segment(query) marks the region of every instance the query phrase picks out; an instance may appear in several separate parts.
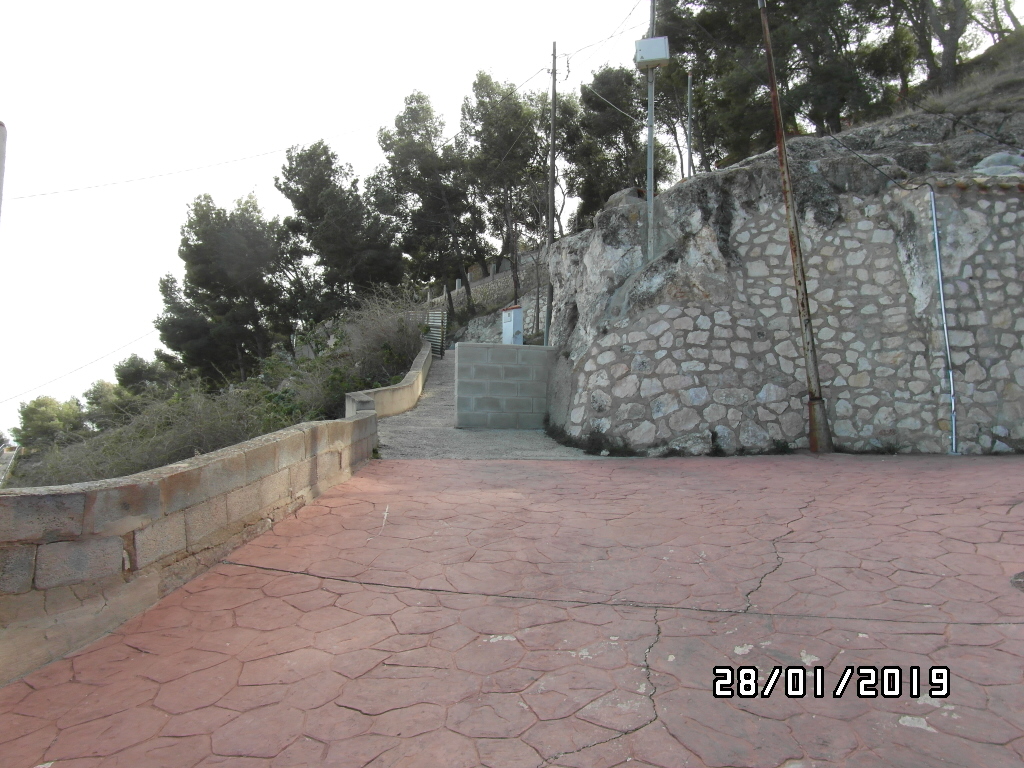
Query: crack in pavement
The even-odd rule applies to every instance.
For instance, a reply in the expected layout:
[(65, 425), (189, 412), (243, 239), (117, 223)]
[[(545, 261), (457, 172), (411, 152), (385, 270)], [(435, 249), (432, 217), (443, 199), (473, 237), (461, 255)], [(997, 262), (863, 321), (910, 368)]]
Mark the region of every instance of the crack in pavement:
[[(875, 622), (893, 624), (922, 624), (952, 626), (1024, 626), (1024, 621), (980, 621), (968, 622), (943, 619), (895, 619), (886, 617), (838, 616), (809, 613), (764, 612), (728, 609), (714, 609), (634, 601), (608, 601), (542, 597), (533, 595), (513, 593), (494, 593), (412, 586), (368, 581), (258, 565), (222, 559), (221, 564), (294, 575), (300, 575), (363, 586), (451, 595), (465, 595), (514, 600), (529, 600), (548, 603), (588, 606), (623, 607), (653, 610), (674, 610), (705, 615), (742, 615), (775, 618), (819, 619), (833, 621)], [(764, 576), (762, 580), (776, 570), (778, 566)], [(756, 586), (749, 594), (757, 591)]]
[(577, 749), (564, 751), (545, 759), (540, 767), (554, 765), (553, 761), (557, 761), (569, 755), (579, 754), (586, 750), (613, 742), (637, 732), (651, 725), (659, 720), (658, 708), (655, 699), (657, 692), (657, 685), (652, 681), (649, 659), (651, 653), (660, 640), (662, 633), (660, 622), (658, 616), (659, 608), (654, 608), (653, 621), (655, 625), (656, 633), (651, 643), (645, 650), (643, 663), (642, 667), (650, 690), (649, 695), (646, 687), (642, 694), (650, 700), (654, 717), (635, 727), (620, 732), (611, 738), (581, 747)]
[[(756, 586), (744, 595), (746, 605), (742, 611), (738, 611), (738, 613), (748, 614), (753, 606), (751, 598), (753, 594), (759, 590), (763, 585), (765, 579), (778, 570), (783, 565), (784, 560), (778, 549), (778, 543), (784, 538), (795, 531), (789, 528), (786, 532), (772, 539), (771, 542), (772, 549), (777, 561), (775, 567), (765, 573), (760, 577)], [(811, 499), (802, 506), (798, 508), (799, 514), (794, 518), (783, 523), (787, 528), (797, 521), (805, 517), (803, 513), (815, 500)]]

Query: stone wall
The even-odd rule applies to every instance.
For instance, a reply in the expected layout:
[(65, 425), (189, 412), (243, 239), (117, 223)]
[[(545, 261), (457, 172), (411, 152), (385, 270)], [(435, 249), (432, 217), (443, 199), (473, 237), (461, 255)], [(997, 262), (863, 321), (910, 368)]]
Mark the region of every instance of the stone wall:
[(431, 367), (433, 357), (429, 340), (425, 339), (420, 352), (414, 360), (408, 373), (400, 383), (395, 385), (348, 393), (346, 397), (345, 412), (347, 416), (357, 415), (361, 411), (375, 411), (379, 419), (408, 411), (416, 405), (421, 394)]
[[(122, 478), (73, 485), (0, 491), (0, 685), (90, 642), (153, 604), (162, 596), (222, 559), (225, 555), (347, 478), (371, 457), (377, 442), (377, 411), (373, 409), (376, 393), (368, 390), (359, 400), (371, 405), (342, 420), (301, 424), (176, 464)], [(390, 414), (414, 407), (431, 360), (427, 343), (404, 381), (381, 395), (381, 405)]]
[[(499, 310), (493, 313), (472, 318), (452, 339), (458, 341), (501, 344), (503, 337), (503, 327), (502, 312)], [(546, 319), (547, 295), (546, 287), (542, 287), (539, 317), (537, 311), (536, 293), (532, 291), (520, 300), (523, 311), (523, 328), (525, 337), (533, 342), (538, 335), (542, 338)]]
[[(757, 452), (807, 444), (806, 382), (784, 212), (778, 192), (777, 169), (753, 167), (706, 175), (676, 186), (658, 198), (658, 250), (652, 260), (643, 253), (644, 225), (641, 207), (629, 204), (600, 213), (593, 231), (559, 242), (551, 264), (556, 300), (553, 340), (569, 352), (555, 375), (551, 421), (578, 438), (597, 432), (643, 452)], [(802, 234), (824, 394), (837, 447), (849, 450), (949, 451), (950, 403), (927, 188), (908, 192), (893, 186), (850, 192), (812, 189), (803, 181)], [(959, 449), (965, 453), (1024, 451), (1024, 271), (1024, 206), (1018, 180), (936, 179), (945, 291), (957, 397)]]
[(455, 346), (457, 372), (455, 386), (457, 428), (522, 429), (542, 429), (548, 409), (547, 394), (549, 374), (557, 351), (553, 347), (470, 343), (461, 342)]
[[(511, 271), (505, 271), (471, 283), (471, 290), (476, 306), (491, 309), (499, 309), (509, 304), (515, 295)], [(534, 265), (532, 254), (521, 255), (520, 278), (520, 288), (521, 298), (534, 291), (537, 285), (546, 286), (549, 281), (547, 263)], [(452, 291), (452, 300), (456, 311), (464, 309), (467, 301), (465, 287)], [(444, 307), (448, 305), (444, 295), (434, 298), (429, 302), (429, 307)]]

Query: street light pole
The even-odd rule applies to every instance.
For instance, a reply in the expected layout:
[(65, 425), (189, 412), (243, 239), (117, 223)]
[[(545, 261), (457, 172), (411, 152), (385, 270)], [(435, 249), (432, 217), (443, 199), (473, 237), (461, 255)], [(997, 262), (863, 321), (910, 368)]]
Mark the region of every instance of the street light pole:
[(758, 0), (766, 49), (770, 91), (776, 126), (776, 134), (783, 200), (785, 204), (803, 344), (809, 400), (809, 442), (811, 452), (831, 453), (834, 449), (828, 422), (826, 406), (822, 395), (816, 350), (806, 285), (805, 270), (800, 239), (799, 224), (794, 198), (786, 145), (785, 132), (774, 65), (766, 6), (766, 0)]
[[(655, 93), (655, 71), (653, 67), (646, 70), (648, 93), (647, 138), (647, 187), (646, 191), (648, 219), (647, 256), (648, 261), (652, 261), (655, 257), (655, 211), (654, 206), (655, 190), (654, 167), (654, 125)], [(650, 27), (648, 37), (654, 39), (656, 24), (656, 0), (651, 0), (650, 11)]]

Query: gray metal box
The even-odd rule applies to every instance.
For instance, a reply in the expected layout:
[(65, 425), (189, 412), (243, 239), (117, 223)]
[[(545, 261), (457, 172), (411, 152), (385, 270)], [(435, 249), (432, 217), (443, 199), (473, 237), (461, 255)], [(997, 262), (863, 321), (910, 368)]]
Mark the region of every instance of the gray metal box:
[(638, 69), (643, 70), (665, 66), (670, 63), (668, 37), (656, 37), (654, 38), (646, 38), (636, 41), (636, 51), (634, 60)]

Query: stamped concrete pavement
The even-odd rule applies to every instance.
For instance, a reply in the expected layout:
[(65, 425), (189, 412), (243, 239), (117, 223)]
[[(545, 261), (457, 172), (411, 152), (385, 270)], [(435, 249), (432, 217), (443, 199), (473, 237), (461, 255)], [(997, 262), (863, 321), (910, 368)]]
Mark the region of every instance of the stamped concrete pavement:
[[(80, 652), (0, 689), (0, 765), (13, 768), (369, 766), (462, 768), (743, 766), (748, 768), (1019, 766), (1024, 758), (1024, 595), (1010, 581), (1024, 566), (1024, 458), (862, 457), (839, 455), (586, 461), (376, 461), (119, 630)], [(729, 698), (712, 695), (715, 667), (735, 669)], [(948, 698), (930, 676), (948, 667)], [(851, 666), (855, 670), (842, 697), (833, 692)], [(781, 674), (770, 695), (761, 696), (776, 666)], [(912, 697), (910, 674), (921, 669), (918, 696)]]

